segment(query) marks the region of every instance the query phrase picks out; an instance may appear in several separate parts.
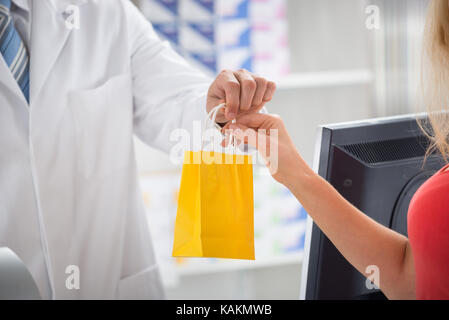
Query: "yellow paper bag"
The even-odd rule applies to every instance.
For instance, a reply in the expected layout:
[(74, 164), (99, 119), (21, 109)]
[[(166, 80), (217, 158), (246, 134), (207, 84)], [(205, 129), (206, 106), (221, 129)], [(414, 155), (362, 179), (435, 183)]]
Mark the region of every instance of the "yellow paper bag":
[(194, 152), (189, 151), (185, 153), (179, 195), (174, 237), (173, 256), (178, 257), (205, 257), (255, 260), (254, 243), (254, 230), (253, 177), (252, 158), (248, 155), (237, 155), (206, 151)]

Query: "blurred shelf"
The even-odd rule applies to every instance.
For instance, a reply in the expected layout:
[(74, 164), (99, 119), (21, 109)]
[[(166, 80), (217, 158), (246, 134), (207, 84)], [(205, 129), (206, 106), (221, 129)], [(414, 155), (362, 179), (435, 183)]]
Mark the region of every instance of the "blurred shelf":
[(272, 258), (273, 259), (263, 258), (259, 260), (250, 261), (244, 260), (227, 260), (223, 259), (211, 260), (206, 261), (200, 258), (189, 258), (185, 265), (181, 264), (176, 267), (177, 272), (179, 276), (195, 276), (209, 274), (228, 272), (233, 272), (265, 268), (287, 265), (301, 264), (303, 259), (303, 252), (297, 252), (299, 253), (290, 254)]
[(284, 77), (277, 82), (277, 86), (279, 90), (286, 90), (306, 88), (325, 87), (342, 86), (353, 85), (368, 84), (373, 81), (373, 75), (371, 71), (367, 69), (357, 69), (353, 70), (331, 71), (300, 73), (294, 73)]

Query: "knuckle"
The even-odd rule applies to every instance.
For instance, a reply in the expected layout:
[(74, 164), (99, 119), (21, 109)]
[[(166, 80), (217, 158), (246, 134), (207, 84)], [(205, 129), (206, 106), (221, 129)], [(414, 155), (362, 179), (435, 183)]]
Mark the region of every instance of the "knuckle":
[(229, 90), (235, 90), (240, 88), (240, 84), (238, 82), (234, 81), (228, 81), (225, 83), (225, 87)]
[(270, 89), (275, 90), (276, 90), (276, 86), (277, 87), (275, 82), (271, 81), (268, 81), (268, 84), (267, 84)]
[(251, 90), (255, 90), (257, 88), (257, 84), (255, 80), (251, 79), (247, 79), (245, 80), (244, 80), (242, 84), (243, 84), (243, 86)]
[(268, 80), (264, 79), (266, 78), (261, 77), (257, 77), (255, 80), (258, 85), (258, 86), (265, 87), (268, 85)]

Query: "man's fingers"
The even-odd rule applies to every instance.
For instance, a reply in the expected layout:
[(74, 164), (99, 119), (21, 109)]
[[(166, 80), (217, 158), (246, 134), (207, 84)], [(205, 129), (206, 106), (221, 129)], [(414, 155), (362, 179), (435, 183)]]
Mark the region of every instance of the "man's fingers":
[(268, 81), (267, 86), (267, 88), (265, 92), (264, 99), (263, 97), (264, 102), (267, 102), (271, 101), (275, 93), (276, 89), (276, 85), (274, 82), (270, 81)]
[(265, 93), (266, 93), (268, 86), (268, 82), (265, 78), (256, 76), (255, 79), (257, 86), (257, 88), (253, 98), (252, 105), (254, 107), (259, 108), (263, 106), (264, 102)]
[(254, 96), (257, 88), (257, 84), (251, 73), (243, 69), (236, 72), (235, 73), (236, 78), (240, 81), (240, 110), (243, 111), (249, 110), (251, 108)]
[(256, 113), (268, 102), (272, 99), (277, 86), (272, 82), (253, 74), (246, 70), (242, 69), (236, 72), (229, 70), (223, 70), (211, 86), (208, 93), (207, 111), (210, 111), (213, 106), (222, 103), (227, 104), (224, 113), (220, 112), (219, 120), (222, 122), (234, 120), (239, 115), (247, 113)]
[(240, 84), (238, 80), (235, 76), (233, 72), (225, 70), (219, 75), (224, 79), (223, 85), (223, 89), (225, 93), (226, 107), (226, 115), (225, 115), (228, 120), (234, 120), (238, 112), (240, 104)]

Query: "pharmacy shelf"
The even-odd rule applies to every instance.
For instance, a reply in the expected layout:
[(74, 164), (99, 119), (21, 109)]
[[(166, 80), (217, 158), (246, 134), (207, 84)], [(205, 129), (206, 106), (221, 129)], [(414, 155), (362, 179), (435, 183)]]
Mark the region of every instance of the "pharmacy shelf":
[(327, 71), (300, 73), (293, 73), (282, 78), (277, 81), (277, 86), (279, 90), (286, 90), (306, 88), (332, 87), (337, 86), (359, 85), (372, 83), (373, 79), (373, 75), (371, 71), (367, 69), (357, 69), (355, 70)]
[(207, 260), (195, 258), (190, 258), (185, 264), (181, 264), (176, 267), (177, 272), (179, 276), (195, 276), (207, 274), (242, 271), (288, 265), (300, 265), (303, 260), (303, 252), (299, 252), (292, 254), (287, 254), (282, 256), (270, 258), (271, 259), (265, 258), (258, 260), (251, 261), (245, 260), (226, 260), (222, 259), (212, 260)]

